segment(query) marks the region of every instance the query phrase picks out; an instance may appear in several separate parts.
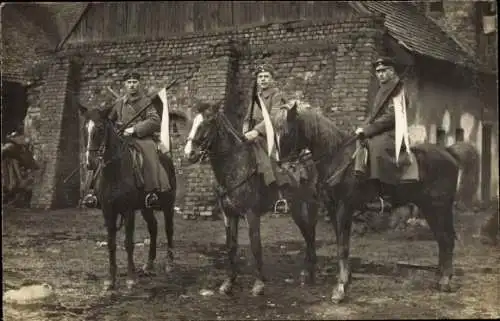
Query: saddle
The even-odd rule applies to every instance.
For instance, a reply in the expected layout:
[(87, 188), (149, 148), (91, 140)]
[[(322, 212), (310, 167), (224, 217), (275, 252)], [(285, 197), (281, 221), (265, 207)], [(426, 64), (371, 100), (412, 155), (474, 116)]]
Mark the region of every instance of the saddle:
[[(402, 183), (408, 181), (414, 181), (419, 180), (420, 177), (418, 161), (416, 157), (413, 148), (411, 154), (404, 151), (400, 153), (398, 162), (394, 159), (383, 161), (379, 161), (376, 166), (379, 166), (379, 171), (383, 171), (388, 173), (392, 173), (396, 180)], [(368, 146), (363, 146), (358, 143), (358, 147), (353, 156), (354, 162), (354, 170), (356, 174), (369, 178), (379, 178), (377, 177), (372, 177), (370, 162), (370, 152)]]

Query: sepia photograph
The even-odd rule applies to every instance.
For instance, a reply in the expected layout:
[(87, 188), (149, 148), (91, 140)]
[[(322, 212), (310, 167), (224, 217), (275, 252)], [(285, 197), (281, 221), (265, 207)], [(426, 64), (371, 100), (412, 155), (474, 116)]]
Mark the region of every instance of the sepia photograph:
[(498, 74), (497, 2), (492, 0), (423, 0), (415, 1), (190, 1), (0, 2), (1, 57), (2, 267), (2, 319), (8, 321), (311, 320), (450, 319), (500, 319), (500, 260)]

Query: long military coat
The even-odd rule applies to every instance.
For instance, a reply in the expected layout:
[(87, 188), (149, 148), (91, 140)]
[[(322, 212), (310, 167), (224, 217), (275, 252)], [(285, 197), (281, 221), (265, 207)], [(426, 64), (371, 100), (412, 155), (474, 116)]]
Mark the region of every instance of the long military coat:
[[(144, 182), (144, 188), (147, 192), (155, 190), (160, 192), (170, 190), (171, 187), (168, 176), (165, 170), (161, 165), (157, 151), (157, 146), (153, 138), (153, 134), (159, 131), (161, 127), (161, 118), (156, 110), (161, 110), (162, 106), (157, 106), (159, 100), (153, 100), (153, 104), (127, 127), (134, 127), (135, 131), (133, 138), (135, 144), (141, 151), (144, 158), (143, 174)], [(141, 94), (133, 98), (128, 98), (119, 101), (113, 106), (109, 116), (111, 120), (118, 122), (125, 123), (131, 119), (149, 102), (149, 98), (145, 94)]]
[[(368, 140), (370, 178), (376, 179), (388, 184), (395, 184), (399, 182), (401, 174), (401, 170), (404, 166), (409, 164), (409, 157), (407, 153), (399, 153), (399, 168), (396, 164), (395, 153), (395, 117), (394, 106), (392, 100), (400, 91), (404, 85), (398, 78), (396, 80), (380, 88), (376, 95), (374, 102), (373, 111), (370, 116), (366, 125), (363, 130)], [(411, 108), (408, 98), (405, 96), (407, 108)]]

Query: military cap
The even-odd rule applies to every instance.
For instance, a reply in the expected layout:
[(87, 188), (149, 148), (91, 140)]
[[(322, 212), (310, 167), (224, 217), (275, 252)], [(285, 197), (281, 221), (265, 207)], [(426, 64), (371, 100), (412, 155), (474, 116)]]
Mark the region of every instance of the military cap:
[(140, 74), (136, 72), (127, 72), (124, 76), (123, 81), (126, 81), (130, 79), (140, 80)]
[(374, 68), (376, 68), (380, 66), (389, 66), (396, 67), (396, 62), (393, 58), (389, 57), (380, 57), (372, 64)]
[(274, 78), (275, 74), (275, 71), (273, 67), (269, 64), (261, 64), (263, 65), (258, 65), (255, 70), (255, 75), (257, 75), (262, 72), (269, 72)]

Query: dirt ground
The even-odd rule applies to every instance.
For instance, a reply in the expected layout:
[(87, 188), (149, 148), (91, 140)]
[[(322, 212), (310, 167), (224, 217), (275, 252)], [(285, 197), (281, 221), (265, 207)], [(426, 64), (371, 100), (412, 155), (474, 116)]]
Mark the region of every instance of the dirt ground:
[[(434, 288), (436, 278), (432, 269), (437, 263), (437, 244), (428, 237), (420, 237), (412, 231), (371, 234), (353, 239), (351, 256), (354, 268), (353, 282), (347, 302), (334, 306), (329, 300), (336, 273), (336, 248), (333, 230), (329, 223), (321, 222), (318, 226), (318, 277), (316, 286), (302, 287), (297, 282), (302, 260), (303, 241), (291, 218), (266, 216), (262, 224), (265, 268), (268, 278), (265, 296), (253, 298), (249, 292), (253, 282), (246, 224), (240, 226), (240, 263), (242, 267), (241, 285), (230, 298), (216, 293), (225, 273), (224, 230), (222, 221), (194, 221), (176, 217), (175, 246), (176, 269), (169, 277), (159, 273), (154, 276), (140, 278), (136, 292), (125, 294), (126, 253), (123, 247), (124, 233), (120, 230), (118, 255), (120, 292), (114, 297), (103, 297), (99, 294), (108, 267), (107, 248), (98, 244), (106, 238), (100, 211), (75, 209), (44, 212), (40, 211), (3, 209), (3, 265), (4, 291), (24, 284), (47, 282), (54, 287), (57, 296), (54, 300), (39, 306), (27, 308), (4, 304), (4, 320), (97, 320), (101, 321), (126, 320), (215, 320), (324, 319), (445, 318), (500, 318), (500, 260), (500, 248), (482, 244), (473, 237), (487, 213), (464, 212), (456, 215), (457, 240), (455, 255), (455, 274), (452, 293), (439, 293)], [(139, 216), (136, 225), (136, 242), (135, 261), (139, 268), (145, 260), (147, 247), (142, 244), (148, 236), (145, 224)], [(162, 216), (157, 214), (159, 222), (159, 247), (157, 270), (165, 256), (165, 238)], [(213, 295), (200, 295), (203, 289), (215, 291)]]

